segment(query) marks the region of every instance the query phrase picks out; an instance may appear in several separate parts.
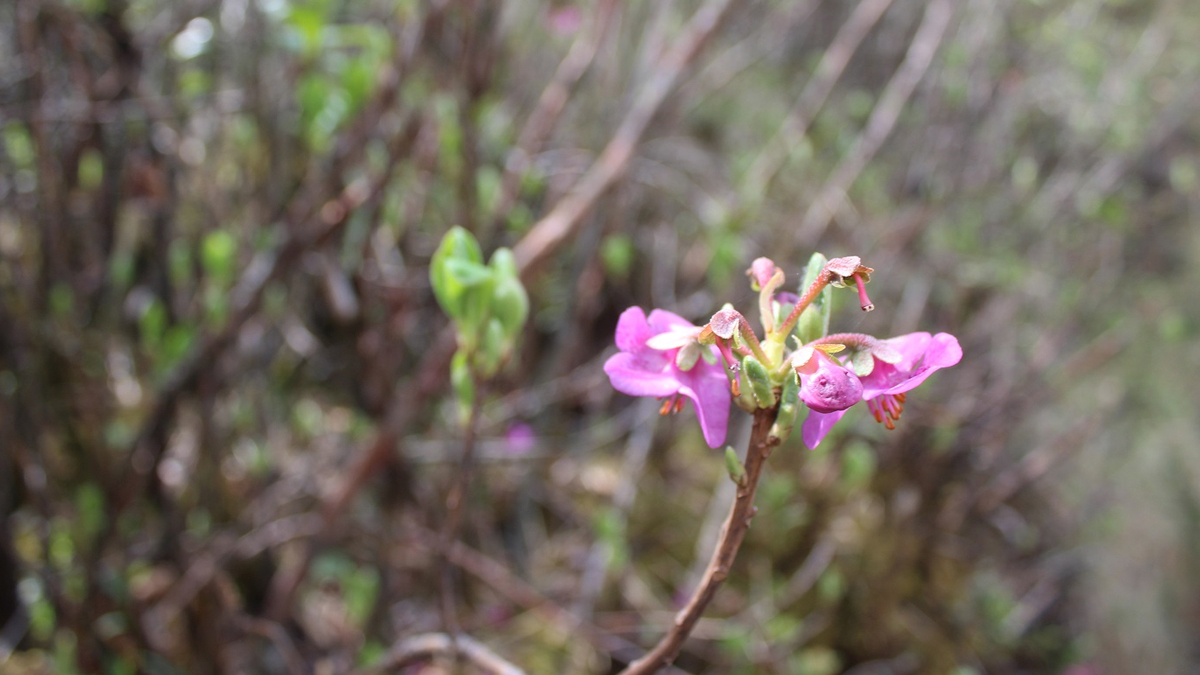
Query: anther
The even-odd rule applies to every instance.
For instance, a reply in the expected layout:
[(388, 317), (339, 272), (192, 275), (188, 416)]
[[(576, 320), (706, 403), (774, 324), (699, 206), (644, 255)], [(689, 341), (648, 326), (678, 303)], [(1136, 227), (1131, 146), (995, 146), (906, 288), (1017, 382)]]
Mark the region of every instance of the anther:
[(675, 401), (670, 398), (664, 399), (664, 400), (659, 412), (660, 416), (664, 416), (671, 412), (671, 408)]

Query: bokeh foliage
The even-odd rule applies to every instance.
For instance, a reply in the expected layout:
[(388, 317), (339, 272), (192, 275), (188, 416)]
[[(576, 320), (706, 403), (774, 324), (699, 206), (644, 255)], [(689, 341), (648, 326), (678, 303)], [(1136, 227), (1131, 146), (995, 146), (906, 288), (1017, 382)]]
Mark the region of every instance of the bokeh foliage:
[[(1195, 368), (1200, 367), (1198, 98), (1200, 17), (1191, 3), (1171, 0), (737, 1), (634, 146), (626, 170), (529, 280), (531, 318), (519, 351), (488, 391), (479, 425), (482, 466), (467, 506), (462, 538), (476, 557), (460, 561), (464, 628), (531, 672), (605, 672), (651, 642), (702, 564), (731, 490), (720, 456), (706, 449), (690, 411), (655, 422), (652, 408), (612, 395), (599, 368), (625, 306), (664, 307), (702, 323), (724, 300), (753, 306), (742, 270), (759, 254), (774, 257), (796, 285), (811, 251), (860, 256), (873, 268), (874, 314), (834, 313), (834, 329), (893, 335), (923, 328), (957, 333), (967, 356), (914, 394), (895, 433), (853, 416), (813, 454), (790, 442), (771, 459), (747, 548), (678, 665), (690, 673), (1053, 673), (1087, 662), (1107, 672), (1180, 672), (1195, 664), (1200, 503)], [(519, 245), (592, 164), (649, 85), (700, 3), (317, 0), (17, 0), (0, 4), (0, 600), (4, 666), (20, 672), (300, 672), (370, 663), (401, 637), (440, 629), (433, 543), (460, 443), (448, 373), (455, 340), (429, 286), (429, 260), (453, 224), (473, 232), (484, 252)], [(544, 90), (572, 57), (586, 66), (562, 84), (563, 112), (531, 124)], [(805, 92), (839, 53), (846, 63), (819, 108)], [(882, 13), (843, 54), (838, 37), (873, 4)], [(562, 623), (549, 605), (619, 642), (605, 648)], [(907, 73), (912, 92), (889, 97)]]

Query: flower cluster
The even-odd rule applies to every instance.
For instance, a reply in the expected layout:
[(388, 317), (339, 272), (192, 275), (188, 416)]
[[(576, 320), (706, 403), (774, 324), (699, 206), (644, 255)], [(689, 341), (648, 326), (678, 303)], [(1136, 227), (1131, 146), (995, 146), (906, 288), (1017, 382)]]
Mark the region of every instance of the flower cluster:
[(892, 430), (903, 411), (906, 394), (937, 370), (957, 364), (963, 355), (957, 339), (950, 334), (917, 332), (884, 340), (858, 333), (828, 334), (831, 287), (855, 287), (863, 311), (874, 309), (865, 288), (873, 271), (854, 256), (828, 260), (816, 253), (808, 266), (801, 296), (776, 291), (785, 281), (784, 273), (768, 258), (758, 258), (747, 272), (757, 292), (764, 335), (761, 341), (743, 315), (727, 305), (700, 328), (669, 312), (655, 308), (648, 316), (637, 306), (622, 313), (615, 333), (618, 352), (604, 364), (614, 389), (633, 396), (652, 396), (664, 399), (662, 414), (682, 409), (684, 397), (694, 403), (707, 444), (715, 448), (724, 443), (731, 400), (747, 411), (763, 408), (778, 408), (774, 433), (783, 438), (793, 428), (801, 404), (809, 410), (801, 431), (804, 445), (814, 449), (849, 408), (863, 401), (876, 420)]

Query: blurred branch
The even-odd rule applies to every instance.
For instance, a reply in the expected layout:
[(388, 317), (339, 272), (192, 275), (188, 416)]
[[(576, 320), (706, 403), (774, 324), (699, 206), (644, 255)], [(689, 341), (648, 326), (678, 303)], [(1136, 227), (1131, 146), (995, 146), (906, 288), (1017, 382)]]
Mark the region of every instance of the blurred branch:
[[(629, 658), (640, 651), (637, 645), (617, 635), (605, 631), (554, 602), (498, 561), (460, 542), (454, 542), (447, 553), (454, 564), (481, 581), (514, 604), (540, 615), (550, 624), (582, 637), (598, 649), (616, 657), (622, 656)], [(414, 543), (431, 551), (436, 551), (438, 543), (437, 534), (429, 530), (417, 530)], [(671, 667), (666, 671), (675, 675), (687, 675), (683, 670)]]
[(866, 36), (891, 5), (894, 0), (862, 0), (841, 28), (823, 55), (817, 67), (794, 104), (791, 112), (769, 142), (762, 149), (747, 172), (742, 193), (743, 199), (749, 199), (756, 203), (762, 199), (779, 171), (804, 140), (809, 125), (821, 108)]
[[(624, 532), (628, 514), (636, 497), (639, 479), (642, 475), (652, 442), (658, 417), (653, 414), (658, 404), (655, 399), (647, 398), (640, 403), (637, 418), (647, 421), (640, 425), (629, 438), (616, 489), (612, 499), (612, 508), (618, 522), (613, 526), (617, 532)], [(591, 616), (596, 597), (603, 587), (610, 560), (609, 543), (599, 539), (593, 543), (579, 581), (579, 593), (573, 612), (583, 620)]]
[(847, 192), (891, 133), (908, 100), (930, 66), (956, 8), (952, 0), (931, 0), (926, 7), (924, 17), (913, 38), (904, 60), (883, 91), (864, 129), (823, 186), (807, 211), (797, 232), (796, 241), (810, 244), (819, 239), (846, 199)]
[(525, 675), (524, 671), (498, 655), (482, 643), (466, 635), (457, 635), (453, 636), (442, 633), (430, 633), (410, 637), (395, 644), (389, 651), (382, 663), (366, 668), (354, 671), (353, 675), (376, 675), (397, 670), (422, 661), (434, 656), (451, 656), (457, 653), (486, 672), (495, 675)]
[(142, 623), (147, 639), (155, 649), (166, 650), (170, 639), (165, 632), (179, 613), (191, 603), (196, 594), (212, 580), (226, 563), (233, 559), (246, 559), (287, 542), (317, 535), (321, 530), (322, 524), (319, 516), (313, 512), (284, 517), (266, 524), (234, 540), (228, 536), (218, 538), (200, 554), (183, 575), (167, 592), (163, 599), (144, 613)]
[(483, 397), (483, 383), (476, 379), (472, 388), (474, 393), (468, 419), (465, 426), (461, 452), (446, 500), (446, 513), (439, 539), (439, 554), (443, 559), (440, 572), (442, 614), (444, 629), (453, 636), (457, 636), (460, 630), (457, 614), (457, 605), (454, 581), (454, 570), (449, 563), (447, 552), (452, 543), (458, 540), (467, 491), (470, 485)]
[(638, 93), (630, 110), (601, 154), (565, 197), (560, 200), (513, 248), (524, 281), (530, 279), (538, 267), (573, 235), (601, 196), (627, 169), (636, 148), (654, 117), (733, 4), (733, 0), (708, 0), (693, 16), (682, 34), (664, 56)]
[(320, 208), (315, 226), (291, 228), (288, 238), (273, 254), (256, 257), (245, 270), (231, 294), (232, 309), (229, 318), (222, 328), (201, 338), (198, 345), (169, 375), (133, 442), (122, 497), (117, 509), (125, 507), (141, 493), (144, 484), (156, 469), (163, 447), (162, 440), (180, 397), (197, 382), (201, 373), (212, 367), (237, 336), (246, 322), (258, 312), (266, 290), (270, 283), (290, 272), (303, 253), (328, 240), (345, 225), (354, 209), (377, 196), (387, 184), (397, 164), (408, 152), (420, 128), (420, 117), (415, 114), (392, 140), (389, 149), (389, 166), (374, 177), (356, 179)]
[(745, 481), (738, 486), (737, 495), (721, 533), (720, 540), (703, 578), (684, 607), (676, 616), (672, 626), (653, 649), (621, 671), (620, 675), (648, 675), (656, 672), (674, 660), (686, 639), (729, 572), (756, 510), (753, 503), (759, 479), (766, 461), (778, 440), (771, 442), (769, 432), (775, 419), (777, 408), (755, 410), (754, 421), (745, 459)]
[[(516, 201), (522, 176), (531, 166), (533, 157), (537, 155), (556, 125), (577, 84), (592, 65), (611, 24), (616, 0), (599, 0), (591, 24), (573, 43), (567, 54), (560, 63), (550, 83), (545, 87), (534, 109), (530, 114), (517, 139), (516, 145), (509, 152), (502, 181), (501, 193), (495, 212), (497, 220), (505, 218)], [(497, 228), (499, 223), (493, 223), (493, 228)]]

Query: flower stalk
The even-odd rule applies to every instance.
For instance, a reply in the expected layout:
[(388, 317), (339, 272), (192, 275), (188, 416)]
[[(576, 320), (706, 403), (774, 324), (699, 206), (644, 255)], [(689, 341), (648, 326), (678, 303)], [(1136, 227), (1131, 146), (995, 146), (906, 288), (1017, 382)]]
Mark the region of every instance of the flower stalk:
[(754, 412), (754, 421), (744, 464), (744, 480), (738, 483), (737, 493), (720, 533), (719, 540), (701, 580), (683, 608), (678, 613), (669, 630), (649, 652), (626, 667), (619, 675), (650, 675), (673, 662), (687, 637), (692, 631), (723, 582), (728, 576), (755, 513), (754, 499), (762, 471), (769, 456), (780, 441), (770, 433), (776, 418), (777, 408), (761, 408)]

